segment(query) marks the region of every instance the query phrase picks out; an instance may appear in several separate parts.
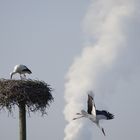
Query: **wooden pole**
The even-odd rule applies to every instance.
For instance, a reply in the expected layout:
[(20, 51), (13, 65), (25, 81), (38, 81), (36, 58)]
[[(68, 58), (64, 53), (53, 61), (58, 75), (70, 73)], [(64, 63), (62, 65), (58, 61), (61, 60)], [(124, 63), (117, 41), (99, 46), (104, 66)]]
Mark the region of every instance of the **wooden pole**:
[(18, 140), (26, 140), (26, 113), (25, 104), (22, 102), (20, 102), (19, 107), (19, 129), (20, 137), (19, 135), (20, 139)]

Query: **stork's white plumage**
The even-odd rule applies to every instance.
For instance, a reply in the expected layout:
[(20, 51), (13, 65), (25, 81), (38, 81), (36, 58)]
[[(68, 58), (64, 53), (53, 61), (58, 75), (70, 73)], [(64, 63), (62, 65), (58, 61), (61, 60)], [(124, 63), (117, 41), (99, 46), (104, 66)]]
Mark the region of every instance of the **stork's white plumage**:
[(102, 131), (105, 136), (105, 132), (103, 128), (99, 125), (99, 121), (102, 119), (109, 120), (114, 118), (114, 115), (105, 110), (96, 110), (96, 107), (94, 101), (94, 95), (92, 91), (90, 91), (89, 95), (88, 93), (88, 97), (87, 106), (88, 104), (87, 113), (85, 110), (81, 110), (81, 113), (77, 113), (77, 115), (80, 115), (72, 120), (74, 120), (85, 117), (89, 119), (97, 125)]
[(28, 73), (26, 74), (31, 74), (32, 73), (30, 69), (29, 69), (24, 65), (19, 64), (21, 65), (16, 65), (14, 68), (13, 72), (10, 73), (10, 77), (12, 80), (12, 76), (17, 73), (20, 74), (20, 78), (22, 79), (23, 78), (22, 75), (23, 74), (25, 78), (27, 76), (24, 74)]

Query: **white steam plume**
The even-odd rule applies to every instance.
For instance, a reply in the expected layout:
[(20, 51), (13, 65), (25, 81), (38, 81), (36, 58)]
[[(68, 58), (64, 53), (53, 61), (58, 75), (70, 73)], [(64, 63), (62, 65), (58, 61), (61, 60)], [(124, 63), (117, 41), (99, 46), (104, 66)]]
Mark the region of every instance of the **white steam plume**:
[[(66, 77), (67, 80), (65, 86), (65, 95), (66, 105), (64, 111), (65, 119), (69, 122), (65, 129), (65, 136), (64, 140), (85, 140), (88, 136), (88, 140), (93, 140), (92, 131), (87, 125), (85, 121), (72, 121), (72, 119), (75, 115), (78, 112), (82, 109), (86, 108), (87, 90), (95, 90), (97, 94), (105, 94), (109, 92), (116, 92), (119, 82), (124, 80), (131, 75), (134, 71), (130, 66), (132, 62), (133, 64), (137, 59), (138, 54), (131, 54), (134, 47), (135, 47), (135, 52), (140, 52), (140, 48), (136, 45), (140, 44), (138, 36), (140, 36), (140, 29), (137, 29), (140, 23), (139, 19), (140, 15), (138, 3), (140, 3), (138, 0), (92, 0), (84, 20), (84, 28), (88, 37), (88, 43), (83, 50), (81, 56), (77, 57), (72, 65), (69, 70)], [(131, 63), (129, 57), (131, 55), (132, 55)], [(134, 39), (133, 35), (137, 34)], [(131, 46), (134, 44), (136, 46)]]

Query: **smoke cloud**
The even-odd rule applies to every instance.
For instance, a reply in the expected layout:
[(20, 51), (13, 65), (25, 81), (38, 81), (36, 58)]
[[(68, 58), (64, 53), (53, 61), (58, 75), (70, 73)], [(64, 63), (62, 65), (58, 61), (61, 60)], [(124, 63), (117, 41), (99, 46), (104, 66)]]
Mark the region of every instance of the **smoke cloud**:
[(139, 29), (140, 21), (140, 10), (140, 5), (138, 0), (101, 0), (91, 0), (91, 3), (84, 19), (83, 27), (86, 37), (85, 47), (82, 51), (81, 55), (76, 57), (73, 63), (70, 67), (68, 72), (66, 76), (65, 91), (65, 97), (66, 105), (64, 111), (65, 118), (68, 122), (68, 123), (65, 129), (65, 136), (64, 140), (85, 140), (88, 136), (88, 140), (92, 140), (93, 138), (92, 131), (90, 127), (88, 121), (84, 120), (72, 121), (72, 119), (78, 111), (79, 113), (81, 109), (86, 109), (87, 95), (87, 91), (91, 90), (95, 91), (95, 97), (96, 94), (105, 95), (109, 93), (116, 93), (121, 85), (128, 82), (140, 69), (138, 63), (140, 48), (138, 45), (140, 42), (139, 35), (140, 37), (140, 27)]

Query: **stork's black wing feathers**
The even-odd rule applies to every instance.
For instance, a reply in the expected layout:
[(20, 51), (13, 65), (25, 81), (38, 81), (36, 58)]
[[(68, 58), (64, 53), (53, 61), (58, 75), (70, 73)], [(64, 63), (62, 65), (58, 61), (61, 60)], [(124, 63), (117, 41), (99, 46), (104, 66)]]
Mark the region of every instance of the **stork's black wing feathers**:
[(30, 73), (32, 73), (31, 70), (30, 70), (27, 68), (23, 69), (22, 71)]
[(114, 115), (109, 112), (105, 110), (101, 110), (100, 112), (100, 110), (96, 110), (96, 115), (104, 115), (105, 116), (107, 120), (115, 118), (114, 117)]
[(88, 98), (87, 105), (88, 105), (87, 110), (88, 114), (92, 114), (93, 102), (93, 98), (89, 95), (88, 94)]

